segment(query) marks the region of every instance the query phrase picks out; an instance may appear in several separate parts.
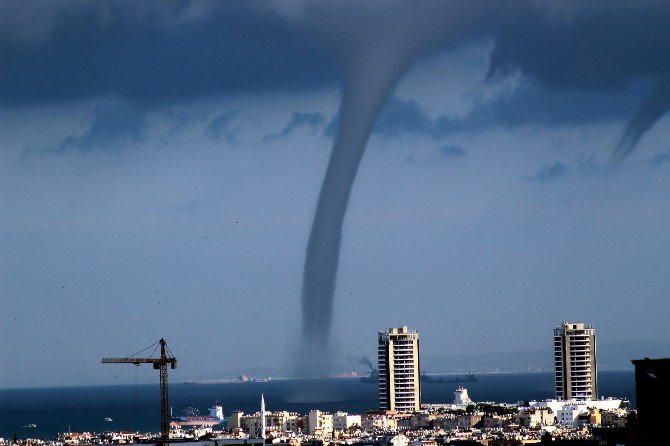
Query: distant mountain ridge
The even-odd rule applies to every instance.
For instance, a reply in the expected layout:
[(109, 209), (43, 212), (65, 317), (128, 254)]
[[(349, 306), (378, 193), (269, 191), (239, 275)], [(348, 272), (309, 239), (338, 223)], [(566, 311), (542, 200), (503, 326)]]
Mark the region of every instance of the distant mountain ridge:
[[(429, 374), (453, 373), (526, 372), (553, 371), (553, 353), (550, 347), (543, 350), (523, 350), (465, 355), (441, 355), (421, 354), (421, 369)], [(646, 357), (655, 358), (670, 357), (670, 342), (651, 340), (628, 340), (615, 342), (599, 342), (597, 346), (598, 370), (629, 370), (633, 367), (630, 361)], [(234, 368), (223, 369), (215, 372), (204, 371), (188, 375), (187, 380), (200, 380), (234, 378), (244, 373), (254, 377), (294, 377), (296, 372), (294, 364), (268, 365), (251, 366), (244, 369)], [(334, 373), (357, 371), (361, 376), (369, 371), (369, 367), (342, 360), (333, 364), (332, 369)]]
[[(509, 352), (466, 355), (422, 355), (422, 368), (431, 373), (435, 373), (492, 372), (553, 371), (553, 351), (548, 348), (543, 350), (522, 350)], [(647, 357), (655, 358), (670, 357), (670, 342), (651, 340), (628, 340), (615, 342), (597, 343), (597, 362), (600, 370), (621, 370), (632, 369), (631, 360)]]

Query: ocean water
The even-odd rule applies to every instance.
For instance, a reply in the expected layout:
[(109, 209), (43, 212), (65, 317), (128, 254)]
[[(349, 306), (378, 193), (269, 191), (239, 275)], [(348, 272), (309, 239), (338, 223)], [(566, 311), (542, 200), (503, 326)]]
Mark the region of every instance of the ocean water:
[[(159, 385), (136, 385), (15, 389), (0, 389), (0, 437), (11, 438), (16, 434), (21, 438), (53, 438), (57, 433), (70, 431), (85, 431), (130, 430), (144, 432), (155, 432), (159, 430)], [(274, 380), (262, 383), (241, 383), (193, 385), (174, 383), (170, 384), (170, 402), (175, 416), (184, 414), (190, 407), (205, 415), (214, 402), (221, 401), (226, 417), (235, 409), (255, 413), (259, 407), (260, 394), (264, 394), (268, 410), (285, 410), (305, 413), (313, 409), (328, 411), (342, 410), (356, 414), (377, 407), (377, 384), (362, 383), (357, 379), (333, 379)], [(466, 383), (471, 398), (475, 401), (513, 402), (553, 398), (553, 373), (502, 373), (477, 375), (478, 381)], [(634, 371), (610, 371), (598, 373), (600, 395), (627, 398), (635, 405)], [(422, 383), (422, 403), (451, 403), (458, 383)], [(23, 427), (35, 423), (37, 428)], [(112, 418), (113, 422), (105, 422), (106, 417)]]

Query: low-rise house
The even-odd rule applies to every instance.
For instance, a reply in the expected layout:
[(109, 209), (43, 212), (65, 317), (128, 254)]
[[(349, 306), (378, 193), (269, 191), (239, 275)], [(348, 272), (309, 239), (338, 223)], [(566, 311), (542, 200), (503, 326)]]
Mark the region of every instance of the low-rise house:
[(336, 412), (333, 416), (333, 427), (335, 431), (348, 431), (351, 427), (356, 426), (361, 426), (362, 422), (360, 415), (351, 415), (345, 412)]
[(398, 425), (397, 418), (392, 415), (374, 414), (365, 414), (362, 418), (362, 426), (364, 430), (368, 432), (381, 431), (395, 431), (398, 429)]
[(409, 446), (409, 440), (405, 435), (401, 434), (394, 435), (384, 436), (379, 440), (379, 446)]

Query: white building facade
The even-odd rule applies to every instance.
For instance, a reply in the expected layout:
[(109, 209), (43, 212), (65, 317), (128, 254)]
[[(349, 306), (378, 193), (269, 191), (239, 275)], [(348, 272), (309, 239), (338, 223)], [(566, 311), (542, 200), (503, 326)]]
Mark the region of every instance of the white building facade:
[(419, 334), (405, 326), (398, 328), (392, 328), (387, 331), (379, 331), (378, 336), (379, 399), (381, 409), (407, 413), (420, 410), (420, 376), (419, 353)]
[(362, 426), (361, 415), (351, 415), (345, 412), (336, 412), (333, 416), (333, 429), (336, 431), (345, 431), (349, 429), (354, 426)]
[(310, 435), (318, 437), (322, 439), (331, 439), (333, 435), (333, 415), (319, 410), (311, 410), (308, 415), (308, 430)]
[(555, 414), (557, 423), (563, 425), (576, 427), (577, 423), (577, 419), (579, 415), (589, 413), (589, 410), (596, 409), (603, 411), (612, 411), (617, 410), (621, 407), (624, 400), (613, 398), (589, 400), (580, 400), (576, 399), (568, 400), (556, 400), (534, 401), (529, 402), (530, 409), (550, 409), (551, 413)]

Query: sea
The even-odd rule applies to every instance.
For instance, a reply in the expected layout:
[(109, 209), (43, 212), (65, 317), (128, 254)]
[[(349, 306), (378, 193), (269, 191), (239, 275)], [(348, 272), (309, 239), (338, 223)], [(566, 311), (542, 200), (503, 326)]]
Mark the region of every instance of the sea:
[[(129, 430), (143, 432), (158, 432), (160, 423), (160, 390), (157, 384), (36, 388), (0, 389), (0, 437), (10, 439), (14, 437), (51, 439), (62, 432), (101, 432), (113, 430)], [(251, 413), (258, 411), (261, 394), (265, 397), (267, 411), (283, 410), (305, 414), (313, 409), (332, 412), (339, 410), (358, 414), (378, 407), (376, 383), (365, 383), (356, 378), (326, 378), (320, 379), (276, 379), (265, 382), (253, 382), (201, 384), (170, 383), (169, 402), (174, 416), (197, 413), (208, 416), (208, 408), (218, 401), (222, 404), (226, 416), (235, 410)], [(502, 373), (478, 374), (476, 382), (463, 383), (473, 400), (479, 402), (487, 401), (506, 403), (553, 398), (553, 373), (534, 372), (530, 373)], [(634, 371), (602, 371), (598, 373), (599, 395), (628, 399), (635, 408), (635, 392)], [(452, 403), (458, 383), (423, 382), (421, 390), (423, 403)]]

